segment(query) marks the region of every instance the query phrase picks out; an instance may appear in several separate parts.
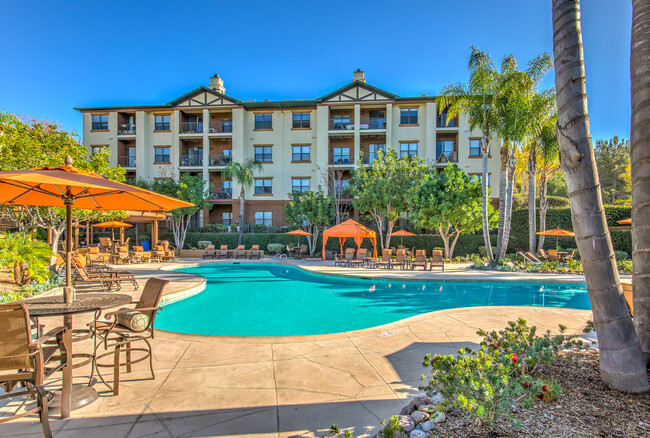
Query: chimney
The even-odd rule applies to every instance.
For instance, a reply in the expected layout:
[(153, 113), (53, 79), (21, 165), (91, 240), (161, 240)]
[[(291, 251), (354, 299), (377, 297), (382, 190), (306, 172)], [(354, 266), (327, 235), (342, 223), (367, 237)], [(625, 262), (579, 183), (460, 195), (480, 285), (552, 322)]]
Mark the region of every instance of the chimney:
[(223, 80), (220, 78), (218, 74), (216, 74), (211, 78), (210, 87), (211, 88), (219, 93), (224, 94), (226, 90), (223, 84)]
[(365, 78), (364, 71), (357, 69), (358, 70), (354, 71), (354, 77), (353, 81), (360, 81), (365, 83), (366, 82)]

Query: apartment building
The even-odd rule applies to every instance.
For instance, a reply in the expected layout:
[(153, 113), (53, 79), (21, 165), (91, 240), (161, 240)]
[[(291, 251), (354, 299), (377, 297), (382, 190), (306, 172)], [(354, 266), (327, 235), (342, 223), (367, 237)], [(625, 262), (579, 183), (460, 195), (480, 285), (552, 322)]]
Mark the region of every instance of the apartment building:
[[(227, 95), (223, 81), (217, 74), (212, 77), (209, 86), (201, 86), (165, 104), (154, 105), (75, 108), (83, 113), (83, 142), (91, 152), (103, 147), (110, 148), (110, 165), (124, 167), (128, 178), (140, 177), (150, 179), (178, 178), (184, 172), (199, 174), (214, 186), (209, 201), (214, 204), (212, 210), (197, 213), (195, 226), (204, 226), (210, 223), (236, 224), (239, 214), (239, 186), (224, 175), (226, 163), (254, 158), (262, 164), (262, 170), (255, 173), (254, 186), (246, 190), (245, 224), (283, 225), (283, 209), (292, 190), (309, 191), (321, 187), (349, 203), (342, 192), (354, 168), (371, 163), (379, 150), (392, 146), (401, 156), (414, 155), (441, 168), (455, 162), (468, 173), (481, 176), (480, 130), (470, 130), (467, 120), (462, 117), (448, 121), (445, 113), (437, 114), (435, 96), (403, 97), (368, 84), (363, 71), (356, 70), (350, 83), (314, 100), (260, 101), (242, 101)], [(499, 144), (494, 140), (488, 166), (490, 176), (499, 174)], [(492, 199), (498, 198), (498, 178), (489, 178)], [(350, 217), (358, 217), (358, 212), (349, 209)]]

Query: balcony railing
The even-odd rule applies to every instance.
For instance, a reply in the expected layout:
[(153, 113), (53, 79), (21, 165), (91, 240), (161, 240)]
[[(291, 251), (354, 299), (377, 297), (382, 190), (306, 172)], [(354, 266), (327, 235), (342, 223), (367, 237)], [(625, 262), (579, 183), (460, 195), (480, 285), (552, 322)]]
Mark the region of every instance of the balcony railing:
[(360, 120), (360, 130), (369, 130), (386, 129), (386, 117), (362, 117)]
[(134, 156), (119, 156), (118, 159), (118, 164), (123, 167), (136, 167), (136, 160)]
[(118, 135), (135, 135), (136, 133), (136, 125), (134, 124), (120, 124), (119, 127), (118, 131)]
[(338, 119), (330, 118), (329, 123), (329, 130), (350, 131), (354, 130), (354, 121), (352, 118), (346, 119)]
[(211, 195), (211, 199), (232, 199), (232, 189), (225, 189), (220, 192), (212, 192)]
[(458, 154), (455, 150), (453, 151), (440, 151), (438, 150), (436, 155), (437, 157), (436, 161), (439, 163), (457, 163), (458, 161)]
[(453, 128), (458, 127), (458, 119), (457, 117), (450, 120), (449, 121), (447, 115), (448, 114), (445, 113), (437, 115), (436, 127), (441, 128)]
[(190, 166), (195, 167), (204, 165), (203, 164), (203, 159), (202, 154), (200, 155), (192, 155), (182, 154), (181, 157), (180, 162), (180, 166)]
[(179, 123), (180, 129), (179, 133), (183, 134), (198, 133), (202, 133), (203, 131), (203, 123), (201, 122), (181, 122)]
[(352, 156), (343, 154), (344, 155), (336, 154), (330, 154), (329, 157), (329, 164), (332, 165), (350, 165), (354, 164), (354, 160)]
[(225, 156), (223, 155), (218, 157), (212, 156), (209, 157), (209, 165), (212, 166), (225, 166), (229, 163), (233, 161), (231, 156)]
[(232, 121), (211, 121), (209, 124), (209, 128), (208, 132), (211, 133), (232, 133)]

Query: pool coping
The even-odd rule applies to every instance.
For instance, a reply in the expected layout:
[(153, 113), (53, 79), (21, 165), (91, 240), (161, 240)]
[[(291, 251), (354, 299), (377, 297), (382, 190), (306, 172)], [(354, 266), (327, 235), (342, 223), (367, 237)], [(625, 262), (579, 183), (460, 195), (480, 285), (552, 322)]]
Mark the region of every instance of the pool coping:
[[(198, 342), (215, 341), (226, 343), (266, 344), (317, 342), (351, 338), (370, 335), (385, 336), (392, 336), (391, 330), (395, 330), (429, 318), (437, 314), (442, 315), (462, 309), (501, 309), (505, 308), (522, 309), (537, 309), (539, 306), (470, 306), (438, 310), (424, 313), (377, 326), (356, 330), (324, 334), (308, 335), (273, 336), (236, 336), (183, 333), (159, 329), (155, 330), (170, 339), (198, 341)], [(267, 259), (253, 262), (247, 261), (235, 263), (231, 261), (208, 261), (202, 262), (198, 261), (184, 262), (161, 266), (159, 270), (171, 271), (208, 265), (227, 264), (266, 264), (291, 267), (300, 269), (308, 273), (343, 278), (373, 280), (373, 278), (334, 274), (328, 274), (307, 269), (303, 266), (278, 262), (269, 264)], [(198, 294), (207, 288), (207, 279), (199, 274), (192, 274), (203, 278), (202, 284), (181, 291), (166, 295), (161, 302), (162, 305), (173, 303)], [(386, 281), (445, 282), (445, 280), (433, 279), (404, 279), (397, 277), (378, 277), (377, 280)], [(513, 278), (502, 282), (521, 283), (538, 283), (543, 279), (533, 279), (523, 282), (521, 278)], [(467, 280), (462, 278), (449, 280), (447, 282), (485, 282), (486, 279)], [(558, 307), (554, 308), (562, 311), (591, 312), (591, 310)], [(549, 281), (553, 283), (565, 283), (576, 284), (585, 282), (574, 278), (573, 281)], [(506, 274), (517, 274), (509, 272)]]

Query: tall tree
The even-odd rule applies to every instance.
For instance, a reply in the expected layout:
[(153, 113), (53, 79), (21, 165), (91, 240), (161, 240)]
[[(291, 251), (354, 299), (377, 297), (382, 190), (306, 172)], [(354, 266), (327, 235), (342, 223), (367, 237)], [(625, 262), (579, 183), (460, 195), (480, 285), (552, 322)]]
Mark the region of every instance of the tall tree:
[(428, 169), (423, 160), (416, 157), (405, 157), (400, 159), (392, 147), (384, 154), (379, 150), (378, 157), (368, 166), (363, 166), (354, 170), (349, 186), (349, 190), (354, 199), (353, 204), (359, 211), (368, 215), (376, 224), (382, 249), (390, 246), (390, 235), (396, 223), (410, 208), (412, 204), (412, 193), (410, 189), (419, 185)]
[(499, 75), (490, 56), (485, 51), (481, 51), (472, 46), (472, 52), (468, 63), (469, 79), (466, 84), (458, 83), (445, 85), (436, 99), (436, 105), (438, 113), (447, 110), (447, 121), (451, 120), (462, 113), (467, 115), (471, 130), (481, 129), (482, 133), (481, 145), (482, 159), (482, 220), (483, 236), (488, 258), (493, 266), (494, 260), (489, 232), (489, 207), (490, 203), (488, 181), (488, 158), (490, 151), (492, 136), (496, 126), (494, 106), (494, 96), (499, 92)]
[(243, 228), (244, 208), (246, 189), (252, 186), (254, 179), (254, 171), (262, 171), (262, 165), (257, 161), (253, 159), (249, 159), (241, 163), (235, 162), (231, 162), (225, 167), (224, 174), (227, 176), (232, 178), (241, 187), (239, 196), (240, 204), (239, 226), (238, 245), (241, 245), (243, 240)]
[[(415, 190), (413, 213), (413, 217), (417, 225), (427, 229), (436, 229), (444, 241), (445, 258), (451, 259), (458, 239), (461, 234), (474, 232), (482, 228), (482, 182), (470, 176), (455, 164), (446, 167), (443, 172), (426, 175), (422, 184)], [(497, 220), (493, 207), (489, 204), (489, 226), (496, 226)]]
[(575, 235), (584, 270), (599, 343), (601, 376), (604, 382), (619, 390), (634, 392), (645, 392), (649, 389), (647, 368), (638, 338), (623, 295), (602, 200), (589, 125), (582, 39), (580, 25), (580, 0), (553, 0), (553, 23), (555, 70), (555, 84), (557, 92), (558, 123), (557, 132), (561, 168), (565, 176), (568, 189)]
[(632, 232), (633, 250), (632, 254), (634, 275), (633, 290), (633, 303), (635, 311), (634, 323), (640, 340), (646, 363), (650, 364), (650, 222), (648, 218), (650, 214), (650, 139), (648, 135), (650, 128), (650, 0), (634, 0), (631, 45), (631, 102), (632, 106), (631, 119), (631, 168), (632, 190)]
[[(539, 138), (536, 161), (538, 166), (539, 204), (539, 232), (546, 231), (546, 217), (548, 209), (548, 182), (559, 170), (559, 161), (556, 128), (557, 121), (555, 117), (543, 128)], [(537, 248), (542, 249), (544, 248), (545, 235), (539, 235), (539, 243)], [(536, 238), (533, 234), (532, 238)]]
[(621, 140), (616, 136), (609, 140), (597, 140), (595, 147), (595, 156), (598, 169), (599, 178), (604, 199), (613, 204), (619, 201), (629, 199), (631, 190), (630, 146), (629, 141)]
[(316, 192), (299, 192), (295, 191), (289, 194), (289, 201), (284, 208), (284, 214), (286, 222), (292, 227), (300, 228), (312, 234), (307, 239), (310, 253), (310, 257), (314, 257), (318, 239), (321, 231), (332, 224), (332, 219), (335, 214), (335, 197), (324, 194), (320, 186)]

